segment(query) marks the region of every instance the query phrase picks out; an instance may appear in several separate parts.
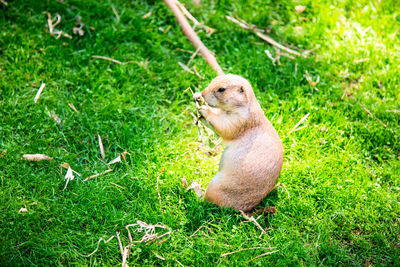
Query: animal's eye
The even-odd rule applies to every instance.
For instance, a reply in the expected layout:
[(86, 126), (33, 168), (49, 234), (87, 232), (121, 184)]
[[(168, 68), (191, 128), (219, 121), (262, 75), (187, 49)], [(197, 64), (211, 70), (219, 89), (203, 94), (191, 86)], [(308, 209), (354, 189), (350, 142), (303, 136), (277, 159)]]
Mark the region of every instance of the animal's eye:
[(221, 93), (225, 91), (225, 88), (219, 88), (218, 91), (219, 92)]

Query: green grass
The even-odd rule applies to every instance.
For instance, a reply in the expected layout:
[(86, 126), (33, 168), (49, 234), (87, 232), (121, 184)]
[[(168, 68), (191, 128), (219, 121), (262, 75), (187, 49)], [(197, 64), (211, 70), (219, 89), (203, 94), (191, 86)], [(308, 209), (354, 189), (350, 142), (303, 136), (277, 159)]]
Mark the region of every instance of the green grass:
[[(92, 257), (82, 257), (95, 249), (100, 238), (107, 239), (119, 231), (125, 244), (129, 242), (125, 226), (140, 220), (150, 224), (163, 223), (173, 230), (163, 244), (134, 244), (128, 261), (130, 265), (189, 265), (194, 266), (213, 265), (234, 266), (243, 265), (266, 250), (248, 250), (221, 258), (222, 253), (259, 246), (271, 246), (280, 251), (252, 261), (253, 265), (356, 265), (400, 265), (400, 115), (389, 110), (400, 110), (400, 3), (396, 1), (355, 1), (347, 0), (299, 1), (204, 1), (199, 8), (187, 1), (187, 7), (195, 17), (217, 31), (209, 36), (199, 28), (197, 32), (209, 49), (213, 51), (225, 72), (245, 76), (252, 84), (262, 107), (281, 137), (285, 153), (279, 188), (272, 192), (259, 207), (276, 206), (278, 213), (257, 219), (268, 232), (259, 239), (260, 231), (234, 210), (220, 209), (202, 201), (182, 186), (181, 177), (198, 181), (204, 189), (217, 170), (221, 153), (214, 156), (207, 149), (199, 149), (197, 129), (191, 122), (195, 106), (189, 94), (182, 92), (189, 86), (200, 92), (215, 75), (200, 56), (192, 60), (204, 80), (182, 70), (177, 61), (186, 63), (191, 55), (177, 49), (194, 50), (180, 30), (170, 10), (159, 1), (33, 1), (10, 0), (8, 8), (0, 5), (0, 152), (6, 151), (0, 159), (0, 265), (119, 265), (122, 261), (116, 239), (101, 245)], [(280, 42), (303, 50), (317, 48), (312, 56), (293, 60), (281, 57), (281, 65), (274, 66), (263, 50), (275, 50), (251, 33), (226, 20), (224, 15), (236, 15), (259, 27), (270, 27), (270, 35)], [(61, 15), (62, 21), (56, 28), (71, 33), (78, 14), (86, 25), (84, 37), (54, 39), (46, 30), (47, 17), (43, 11)], [(102, 137), (108, 162), (126, 150), (129, 154), (126, 161), (112, 166), (113, 172), (86, 182), (84, 178), (107, 169), (98, 149), (97, 134)], [(61, 174), (59, 165), (67, 161), (80, 175), (63, 192), (65, 169)], [(55, 158), (49, 162), (27, 162), (21, 159), (24, 153), (43, 153)], [(92, 54), (106, 56), (122, 61), (148, 62), (147, 68), (135, 63), (123, 65), (92, 58)], [(296, 123), (308, 113), (307, 128), (289, 133)], [(303, 77), (306, 71), (315, 79), (320, 76), (316, 92)], [(47, 84), (37, 104), (32, 101), (42, 81)], [(385, 123), (385, 128), (364, 110), (360, 103)], [(56, 124), (48, 115), (46, 108), (62, 120), (61, 125)], [(308, 7), (302, 14), (296, 14), (294, 7), (300, 3)], [(353, 97), (342, 97), (345, 88), (351, 91)], [(118, 11), (120, 21), (113, 15), (112, 6)], [(20, 208), (27, 206), (28, 212), (19, 214)], [(139, 240), (143, 233), (134, 233), (134, 239)], [(78, 109), (78, 114), (69, 107), (70, 102)], [(151, 11), (152, 15), (145, 19), (141, 16)], [(190, 237), (202, 225), (198, 235)], [(161, 261), (154, 253), (166, 258)], [(109, 182), (124, 186), (119, 188)]]

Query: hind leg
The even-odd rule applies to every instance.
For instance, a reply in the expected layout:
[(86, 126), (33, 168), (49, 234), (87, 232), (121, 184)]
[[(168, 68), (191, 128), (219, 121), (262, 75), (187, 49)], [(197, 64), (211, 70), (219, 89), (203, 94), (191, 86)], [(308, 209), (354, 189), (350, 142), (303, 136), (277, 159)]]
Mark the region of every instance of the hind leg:
[(208, 185), (205, 193), (204, 198), (208, 201), (217, 205), (217, 206), (224, 207), (233, 207), (233, 203), (228, 199), (230, 199), (222, 187), (215, 178), (219, 178), (217, 177), (218, 173)]

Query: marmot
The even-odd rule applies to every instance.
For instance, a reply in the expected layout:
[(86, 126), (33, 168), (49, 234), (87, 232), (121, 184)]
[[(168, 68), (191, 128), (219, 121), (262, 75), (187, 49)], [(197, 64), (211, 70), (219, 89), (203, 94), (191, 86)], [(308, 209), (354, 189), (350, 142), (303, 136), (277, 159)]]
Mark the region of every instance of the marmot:
[(260, 203), (273, 188), (282, 168), (283, 156), (283, 150), (281, 141), (275, 129), (266, 117), (257, 100), (250, 84), (246, 79), (237, 75), (229, 74), (218, 76), (202, 92), (194, 94), (195, 101), (203, 98), (208, 105), (202, 105), (199, 109), (201, 114), (214, 128), (224, 141), (226, 145), (219, 166), (219, 170), (208, 185), (205, 194), (205, 199), (220, 206), (230, 207), (247, 212)]

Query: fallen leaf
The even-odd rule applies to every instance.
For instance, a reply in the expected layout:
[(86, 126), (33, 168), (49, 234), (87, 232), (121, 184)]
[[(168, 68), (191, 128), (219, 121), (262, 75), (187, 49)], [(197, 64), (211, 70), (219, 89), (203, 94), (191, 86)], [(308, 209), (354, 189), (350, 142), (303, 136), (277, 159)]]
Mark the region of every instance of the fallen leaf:
[(301, 26), (297, 26), (293, 28), (296, 33), (298, 33), (302, 31), (303, 29), (303, 27)]
[(4, 157), (7, 152), (7, 150), (6, 150), (2, 151), (2, 152), (0, 156), (3, 157)]
[(66, 174), (64, 180), (66, 180), (66, 182), (65, 186), (63, 190), (65, 190), (70, 180), (73, 180), (74, 178), (73, 172), (71, 167), (68, 167), (67, 173)]
[(182, 183), (182, 184), (185, 188), (188, 187), (188, 183), (186, 179), (186, 177), (184, 177), (181, 179)]
[(53, 158), (45, 155), (43, 154), (24, 154), (23, 157), (25, 160), (30, 161), (38, 161), (49, 160), (53, 160)]
[(98, 135), (98, 139), (100, 152), (103, 159), (105, 160), (105, 156), (104, 149), (101, 137), (99, 136), (101, 135)]
[(59, 165), (61, 166), (60, 167), (67, 169), (71, 167), (70, 166), (68, 163), (63, 163)]
[(80, 36), (84, 36), (85, 32), (81, 27), (74, 27), (72, 28), (73, 34), (77, 35), (75, 34), (78, 34)]
[(126, 151), (125, 150), (122, 154), (121, 152), (121, 155), (124, 161), (126, 161), (126, 155), (129, 154), (129, 155), (131, 154)]
[(143, 15), (143, 17), (141, 18), (145, 19), (152, 15), (152, 12), (148, 12), (147, 14)]
[(121, 162), (121, 156), (118, 156), (118, 157), (108, 163), (107, 165), (111, 165), (117, 163), (117, 162)]
[(305, 8), (306, 10), (306, 6), (301, 5), (297, 5), (296, 7), (295, 5), (295, 9), (297, 13), (301, 13), (304, 12)]
[(19, 213), (21, 213), (28, 212), (27, 208), (21, 208), (19, 211)]

